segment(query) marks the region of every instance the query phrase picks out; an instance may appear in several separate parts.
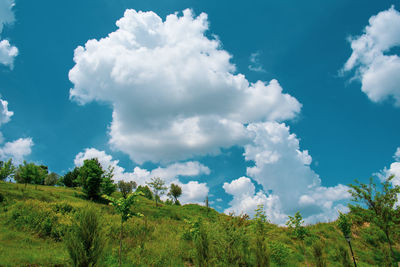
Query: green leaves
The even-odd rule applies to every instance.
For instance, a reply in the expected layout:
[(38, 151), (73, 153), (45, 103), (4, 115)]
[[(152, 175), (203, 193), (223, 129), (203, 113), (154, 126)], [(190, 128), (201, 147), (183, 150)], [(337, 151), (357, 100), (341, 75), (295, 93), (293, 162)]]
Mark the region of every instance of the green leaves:
[(304, 240), (304, 239), (308, 233), (307, 229), (303, 226), (301, 225), (305, 222), (304, 221), (299, 211), (295, 213), (294, 217), (288, 215), (289, 219), (286, 225), (293, 230), (293, 232), (298, 239), (300, 240)]
[(139, 213), (132, 213), (130, 210), (131, 206), (137, 201), (137, 197), (139, 196), (143, 196), (144, 195), (140, 192), (136, 193), (130, 194), (125, 198), (124, 197), (117, 199), (114, 198), (106, 195), (103, 195), (104, 198), (110, 201), (110, 205), (114, 206), (115, 210), (121, 215), (122, 222), (123, 222), (127, 221), (130, 217), (135, 216), (140, 216), (140, 217), (144, 216), (143, 214)]

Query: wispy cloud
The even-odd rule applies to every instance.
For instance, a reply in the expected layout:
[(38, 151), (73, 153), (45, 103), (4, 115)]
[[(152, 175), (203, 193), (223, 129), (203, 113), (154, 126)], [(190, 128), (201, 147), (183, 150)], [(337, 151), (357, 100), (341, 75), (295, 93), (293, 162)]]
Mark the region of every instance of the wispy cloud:
[(259, 58), (261, 53), (259, 52), (261, 51), (257, 51), (257, 52), (252, 53), (249, 58), (250, 63), (249, 67), (248, 65), (249, 70), (256, 72), (266, 72), (261, 63), (260, 62)]

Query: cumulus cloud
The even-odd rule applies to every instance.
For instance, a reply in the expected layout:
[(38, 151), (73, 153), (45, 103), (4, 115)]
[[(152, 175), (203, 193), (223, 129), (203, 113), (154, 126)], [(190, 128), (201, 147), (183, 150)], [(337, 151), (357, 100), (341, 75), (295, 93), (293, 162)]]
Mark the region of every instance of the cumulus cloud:
[[(18, 49), (14, 46), (11, 45), (8, 40), (1, 40), (0, 43), (0, 63), (10, 67), (12, 69), (13, 67), (14, 59), (18, 54)], [(13, 23), (15, 19), (14, 16), (12, 9), (15, 4), (14, 0), (3, 0), (1, 1), (0, 2), (0, 33), (2, 33), (4, 25)]]
[[(12, 157), (13, 162), (17, 164), (22, 163), (25, 157), (31, 154), (31, 149), (34, 143), (33, 144), (32, 138), (28, 137), (29, 138), (20, 138), (14, 141), (5, 143), (0, 149), (0, 160), (7, 160)], [(14, 113), (8, 109), (8, 103), (6, 100), (0, 99), (0, 126), (9, 122)], [(0, 131), (0, 142), (1, 144), (4, 140), (3, 134)]]
[(8, 102), (4, 100), (0, 99), (0, 126), (5, 123), (9, 122), (14, 113), (13, 112), (8, 110)]
[(1, 41), (0, 42), (0, 63), (2, 63), (4, 65), (8, 66), (12, 69), (13, 69), (14, 59), (18, 54), (18, 49), (14, 46), (10, 45), (9, 41), (7, 40), (3, 40)]
[[(245, 160), (254, 162), (254, 166), (247, 168), (247, 177), (242, 177), (229, 183), (225, 183), (223, 187), (225, 192), (233, 196), (230, 208), (226, 212), (241, 211), (252, 215), (258, 204), (263, 204), (266, 208), (267, 214), (271, 221), (281, 224), (287, 219), (287, 215), (291, 215), (298, 211), (302, 212), (306, 222), (327, 221), (335, 219), (338, 215), (337, 209), (346, 210), (342, 203), (349, 198), (348, 187), (340, 184), (334, 187), (321, 187), (321, 179), (310, 167), (312, 159), (307, 150), (300, 150), (299, 141), (296, 135), (290, 133), (289, 127), (282, 123), (273, 122), (255, 123), (246, 126), (252, 136), (253, 142), (245, 146)], [(263, 191), (255, 192), (255, 187), (250, 178), (262, 186)]]
[[(394, 177), (391, 184), (400, 186), (400, 147), (398, 147), (393, 157), (394, 158), (394, 162), (392, 163), (391, 164), (389, 168), (385, 167), (382, 171), (376, 174), (382, 181), (389, 177), (393, 175)], [(399, 197), (399, 202), (400, 200), (400, 195)]]
[(260, 52), (258, 51), (253, 53), (252, 53), (249, 58), (250, 63), (249, 67), (248, 65), (249, 70), (256, 72), (265, 72), (265, 70), (260, 62), (259, 58), (260, 56)]
[(199, 204), (203, 202), (209, 191), (206, 183), (200, 183), (197, 181), (190, 181), (187, 183), (183, 183), (179, 181), (179, 177), (195, 177), (201, 175), (210, 175), (210, 169), (202, 164), (198, 162), (191, 161), (182, 163), (176, 163), (163, 167), (156, 168), (150, 171), (139, 167), (134, 168), (133, 172), (126, 172), (124, 168), (119, 165), (119, 161), (114, 159), (104, 151), (100, 151), (94, 148), (86, 148), (84, 151), (77, 154), (74, 160), (75, 166), (79, 167), (83, 165), (85, 159), (97, 158), (103, 169), (105, 170), (110, 166), (114, 168), (114, 180), (117, 181), (121, 180), (126, 181), (134, 181), (139, 185), (146, 185), (146, 182), (150, 182), (151, 178), (155, 177), (159, 177), (163, 179), (168, 187), (173, 183), (180, 185), (182, 188), (182, 195), (180, 199), (181, 204), (193, 203), (197, 203)]
[(133, 161), (140, 163), (145, 161), (162, 162), (170, 162), (186, 159), (196, 155), (214, 154), (219, 152), (220, 148), (246, 144), (248, 140), (245, 124), (258, 121), (273, 120), (283, 120), (292, 118), (301, 110), (301, 105), (295, 98), (282, 92), (282, 88), (277, 81), (250, 83), (243, 74), (235, 74), (235, 67), (230, 61), (231, 55), (221, 48), (220, 40), (207, 38), (208, 23), (207, 15), (203, 13), (196, 17), (190, 10), (183, 11), (183, 15), (171, 14), (164, 21), (154, 12), (138, 12), (134, 10), (126, 10), (125, 14), (116, 24), (118, 29), (101, 40), (89, 40), (86, 44), (75, 49), (74, 56), (75, 66), (69, 71), (69, 79), (74, 85), (70, 92), (70, 98), (81, 104), (96, 101), (110, 103), (113, 108), (113, 118), (110, 128), (110, 143), (112, 147), (128, 154)]
[(34, 144), (31, 138), (20, 138), (14, 141), (5, 143), (3, 147), (0, 148), (0, 159), (3, 160), (7, 160), (11, 157), (15, 164), (21, 164), (26, 156), (30, 155), (31, 153), (31, 149)]
[(352, 54), (343, 67), (344, 72), (355, 70), (355, 78), (360, 80), (362, 85), (362, 91), (367, 94), (370, 100), (377, 102), (383, 101), (389, 98), (393, 99), (396, 106), (400, 106), (400, 60), (399, 55), (391, 52), (391, 49), (398, 47), (400, 44), (400, 14), (393, 6), (389, 9), (381, 12), (369, 19), (369, 24), (364, 30), (363, 35), (356, 37), (351, 37), (350, 40), (352, 50)]

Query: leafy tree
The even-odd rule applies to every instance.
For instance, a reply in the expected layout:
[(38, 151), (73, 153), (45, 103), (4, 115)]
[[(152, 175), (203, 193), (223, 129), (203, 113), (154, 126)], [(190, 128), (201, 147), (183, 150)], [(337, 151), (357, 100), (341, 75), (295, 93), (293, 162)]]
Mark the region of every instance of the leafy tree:
[[(338, 226), (341, 231), (342, 232), (344, 237), (348, 243), (352, 256), (355, 267), (356, 265), (357, 267), (356, 262), (353, 252), (350, 239), (351, 235), (351, 226), (352, 224), (348, 216), (342, 213), (339, 213), (339, 217), (337, 221)], [(345, 253), (341, 251), (340, 250), (342, 257), (346, 257)], [(344, 260), (346, 259), (342, 258), (344, 262)]]
[(395, 176), (390, 176), (377, 186), (373, 181), (373, 178), (371, 177), (368, 184), (359, 183), (356, 179), (355, 181), (355, 185), (351, 184), (349, 185), (351, 189), (349, 191), (352, 196), (352, 201), (362, 203), (369, 209), (365, 210), (358, 204), (356, 206), (350, 205), (349, 206), (352, 211), (358, 211), (362, 210), (362, 216), (380, 228), (385, 234), (393, 259), (395, 258), (394, 252), (392, 246), (392, 241), (391, 236), (396, 224), (400, 223), (400, 213), (394, 209), (398, 199), (397, 197), (400, 192), (400, 186), (391, 184), (391, 182)]
[(6, 162), (0, 161), (0, 181), (3, 181), (9, 177), (11, 177), (14, 175), (16, 168), (13, 164), (12, 161), (12, 159), (10, 159)]
[(75, 167), (73, 171), (70, 171), (68, 172), (61, 178), (61, 182), (64, 186), (69, 187), (75, 187), (79, 186), (78, 178), (79, 174), (79, 168), (77, 167)]
[(136, 191), (137, 192), (142, 192), (144, 197), (145, 197), (150, 200), (154, 199), (153, 198), (153, 195), (150, 189), (147, 185), (145, 186), (141, 186), (139, 185)]
[(137, 187), (137, 186), (136, 182), (132, 181), (129, 182), (119, 181), (117, 185), (119, 190), (124, 198), (126, 198), (128, 194), (130, 194), (133, 190), (133, 189)]
[(107, 171), (104, 174), (102, 178), (101, 185), (101, 189), (104, 194), (108, 196), (109, 196), (116, 191), (116, 185), (112, 179), (114, 175), (113, 173), (114, 171), (114, 167), (109, 166)]
[(168, 195), (173, 197), (174, 198), (174, 202), (176, 205), (180, 205), (179, 200), (178, 202), (178, 197), (181, 196), (182, 192), (182, 188), (178, 185), (172, 183), (170, 186), (170, 190), (168, 194)]
[(263, 206), (262, 204), (257, 206), (256, 213), (254, 218), (255, 241), (256, 266), (259, 267), (266, 267), (270, 266), (269, 252), (265, 243), (265, 236), (266, 232), (265, 229), (265, 225), (267, 222), (267, 218), (264, 209), (264, 204)]
[(150, 183), (147, 184), (153, 189), (154, 196), (155, 194), (155, 199), (156, 207), (158, 206), (158, 202), (160, 198), (165, 192), (166, 189), (167, 191), (167, 187), (165, 185), (165, 181), (163, 180), (159, 177), (156, 177), (152, 178)]
[(301, 241), (301, 247), (303, 251), (303, 254), (305, 259), (307, 258), (306, 256), (305, 249), (304, 240), (308, 233), (307, 229), (302, 225), (304, 222), (304, 221), (300, 212), (298, 210), (292, 218), (292, 216), (288, 216), (289, 218), (288, 222), (286, 224), (292, 231), (296, 237), (297, 239)]
[(135, 192), (135, 193), (127, 195), (128, 196), (117, 199), (111, 197), (106, 195), (102, 196), (106, 199), (110, 201), (110, 203), (116, 210), (121, 216), (120, 236), (119, 257), (119, 266), (121, 266), (121, 257), (122, 245), (123, 229), (123, 225), (128, 219), (134, 215), (140, 216), (144, 216), (142, 214), (138, 213), (136, 214), (132, 213), (130, 209), (131, 207), (137, 199), (138, 196), (143, 194), (140, 192)]
[(78, 214), (69, 232), (65, 235), (65, 241), (67, 249), (74, 266), (81, 267), (96, 266), (98, 261), (102, 254), (106, 239), (101, 222), (101, 218), (93, 207), (86, 207)]
[(59, 175), (53, 172), (49, 174), (45, 177), (44, 184), (46, 185), (53, 186), (57, 183), (59, 179)]
[(43, 184), (44, 180), (47, 175), (47, 170), (41, 166), (38, 166), (33, 163), (28, 163), (24, 161), (23, 165), (19, 165), (18, 169), (17, 169), (14, 177), (17, 182), (20, 183), (24, 183), (26, 188), (27, 183), (32, 183), (36, 185), (39, 184)]
[(101, 191), (101, 184), (104, 171), (103, 170), (100, 164), (96, 158), (92, 159), (88, 159), (84, 160), (84, 164), (81, 168), (80, 166), (78, 179), (82, 185), (82, 189), (88, 199), (94, 200), (99, 199)]

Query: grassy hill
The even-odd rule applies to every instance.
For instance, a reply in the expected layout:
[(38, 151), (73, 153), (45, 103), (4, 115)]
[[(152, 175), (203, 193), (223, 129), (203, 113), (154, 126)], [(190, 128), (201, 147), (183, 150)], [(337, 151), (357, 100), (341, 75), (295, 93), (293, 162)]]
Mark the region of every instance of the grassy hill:
[[(163, 204), (156, 208), (153, 201), (140, 197), (140, 201), (133, 207), (134, 212), (141, 212), (145, 216), (130, 218), (125, 225), (123, 245), (123, 266), (198, 266), (199, 249), (206, 247), (208, 266), (256, 266), (256, 234), (253, 220), (243, 217), (228, 216), (198, 205), (188, 205), (180, 206)], [(81, 210), (91, 206), (97, 210), (102, 219), (102, 226), (107, 237), (107, 241), (99, 266), (118, 266), (118, 257), (120, 217), (110, 205), (85, 200), (80, 190), (60, 187), (26, 185), (0, 182), (0, 193), (5, 198), (0, 204), (0, 266), (72, 266), (63, 239), (64, 235), (74, 221), (74, 216)], [(342, 260), (348, 249), (346, 242), (335, 223), (323, 223), (307, 226), (308, 234), (303, 243), (295, 237), (290, 229), (267, 223), (265, 227), (265, 243), (268, 249), (272, 266), (316, 266), (316, 248), (320, 248), (322, 255), (328, 266), (343, 266)], [(358, 266), (383, 266), (389, 254), (384, 235), (375, 226), (358, 221), (353, 227), (352, 243)], [(193, 232), (200, 225), (205, 234), (203, 247), (199, 248), (191, 237)], [(394, 237), (396, 251), (400, 249), (399, 234)], [(113, 193), (118, 197), (118, 193)]]

